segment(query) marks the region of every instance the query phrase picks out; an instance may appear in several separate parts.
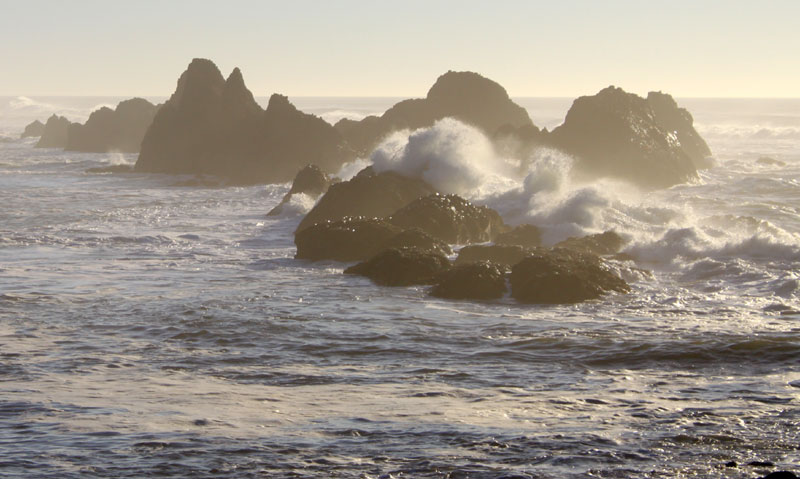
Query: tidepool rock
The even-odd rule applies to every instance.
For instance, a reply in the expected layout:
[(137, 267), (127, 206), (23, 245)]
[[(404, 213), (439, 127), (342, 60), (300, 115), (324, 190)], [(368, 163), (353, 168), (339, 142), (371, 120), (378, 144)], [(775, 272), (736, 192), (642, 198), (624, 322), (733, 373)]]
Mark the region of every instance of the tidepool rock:
[(331, 184), (331, 178), (315, 165), (308, 165), (297, 173), (290, 189), (284, 196), (278, 205), (268, 212), (268, 216), (275, 216), (280, 215), (283, 209), (284, 205), (291, 201), (292, 196), (296, 194), (305, 194), (314, 199), (325, 193)]
[(40, 120), (36, 120), (26, 126), (20, 138), (35, 137), (41, 137), (45, 129), (45, 126)]
[(571, 237), (556, 244), (555, 247), (559, 247), (598, 255), (611, 255), (619, 252), (626, 242), (620, 235), (613, 231), (608, 231), (603, 233), (590, 235), (583, 237)]
[(505, 268), (499, 265), (486, 261), (457, 265), (451, 269), (440, 274), (437, 278), (435, 286), (431, 289), (431, 295), (436, 297), (454, 299), (470, 299), (485, 300), (501, 298), (506, 293)]
[(337, 221), (327, 221), (313, 225), (300, 231), (295, 234), (295, 244), (297, 249), (295, 258), (315, 261), (322, 260), (351, 261), (359, 261), (372, 257), (381, 250), (381, 246), (403, 230), (382, 220), (374, 218), (356, 217), (348, 217)]
[(431, 284), (440, 273), (447, 270), (450, 266), (449, 260), (442, 254), (423, 251), (413, 248), (402, 248), (385, 250), (366, 261), (346, 269), (344, 273), (366, 276), (379, 285), (392, 286), (404, 286), (424, 284)]

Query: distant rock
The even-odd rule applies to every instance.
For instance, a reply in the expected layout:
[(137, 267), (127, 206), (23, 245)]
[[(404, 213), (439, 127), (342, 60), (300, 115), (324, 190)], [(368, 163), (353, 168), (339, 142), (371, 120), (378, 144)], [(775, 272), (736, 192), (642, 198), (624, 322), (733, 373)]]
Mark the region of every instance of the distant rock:
[(396, 104), (379, 117), (371, 116), (359, 121), (345, 119), (338, 122), (335, 127), (357, 151), (364, 155), (369, 153), (391, 132), (404, 129), (415, 129), (432, 126), (439, 119), (450, 117), (479, 128), (489, 135), (507, 125), (514, 128), (525, 127), (535, 128), (525, 109), (514, 103), (509, 97), (505, 89), (495, 82), (472, 72), (456, 72), (450, 71), (439, 77), (424, 99), (411, 99), (402, 101)]
[(447, 258), (442, 254), (423, 251), (413, 248), (403, 248), (385, 250), (366, 261), (346, 269), (344, 274), (354, 274), (368, 277), (377, 284), (387, 286), (404, 286), (433, 283), (436, 277), (451, 266)]
[(422, 180), (409, 178), (394, 172), (387, 172), (376, 174), (371, 168), (367, 168), (350, 180), (333, 185), (314, 207), (303, 219), (297, 227), (298, 232), (317, 223), (327, 221), (336, 221), (348, 216), (355, 217), (359, 216), (381, 218), (386, 217), (420, 197), (426, 196), (434, 192), (433, 188)]
[(620, 235), (613, 231), (608, 231), (603, 233), (590, 235), (583, 237), (571, 237), (556, 244), (555, 247), (559, 247), (598, 255), (611, 255), (619, 252), (626, 242)]
[(308, 165), (298, 172), (289, 191), (285, 194), (280, 203), (267, 213), (268, 216), (276, 216), (281, 214), (285, 205), (290, 201), (293, 195), (298, 194), (305, 194), (314, 199), (325, 193), (331, 184), (331, 178), (323, 172), (315, 165)]
[(38, 148), (65, 148), (68, 142), (69, 130), (72, 123), (64, 117), (52, 115), (47, 121), (43, 132), (36, 146)]
[(123, 164), (119, 164), (117, 165), (113, 165), (102, 167), (98, 167), (90, 168), (86, 170), (87, 173), (100, 174), (110, 173), (114, 174), (119, 173), (129, 173), (133, 172), (133, 165)]
[(777, 166), (781, 167), (786, 166), (786, 162), (770, 157), (766, 156), (762, 156), (757, 159), (756, 163), (761, 165), (770, 166)]
[(683, 151), (688, 155), (697, 169), (707, 169), (714, 165), (711, 151), (707, 144), (694, 128), (692, 115), (685, 109), (679, 107), (671, 95), (660, 92), (648, 92), (647, 101), (654, 113), (656, 123), (664, 130), (675, 134)]
[(240, 70), (235, 68), (226, 80), (212, 61), (195, 58), (181, 76), (175, 91), (168, 101), (162, 106), (144, 137), (135, 170), (145, 172), (192, 174), (210, 174), (227, 178), (231, 184), (249, 184), (285, 182), (292, 179), (298, 170), (306, 164), (317, 164), (323, 171), (332, 172), (354, 157), (352, 151), (347, 148), (339, 132), (320, 118), (300, 112), (282, 95), (273, 95), (265, 112), (255, 101), (251, 92), (246, 88)]
[(135, 98), (120, 102), (114, 110), (104, 107), (92, 112), (85, 124), (72, 124), (69, 129), (69, 136), (66, 149), (71, 151), (94, 152), (101, 153), (115, 151), (129, 153), (139, 152), (142, 141), (146, 131), (151, 124), (159, 107), (142, 98)]
[[(697, 177), (694, 160), (704, 153), (699, 137), (691, 123), (691, 116), (678, 110), (668, 95), (652, 94), (651, 101), (626, 92), (619, 88), (609, 87), (595, 95), (577, 98), (568, 112), (564, 123), (548, 135), (548, 143), (578, 158), (577, 171), (585, 178), (611, 177), (629, 181), (644, 188), (662, 188), (685, 182)], [(685, 139), (687, 147), (683, 146), (681, 139)]]
[(472, 245), (466, 246), (459, 250), (458, 256), (455, 261), (456, 266), (469, 263), (490, 261), (494, 264), (501, 265), (509, 268), (516, 264), (526, 257), (534, 253), (536, 249), (527, 248), (517, 245), (494, 245)]
[(438, 275), (435, 284), (431, 291), (431, 295), (436, 297), (454, 299), (470, 299), (485, 300), (501, 298), (506, 292), (505, 271), (503, 267), (487, 261), (457, 265), (451, 269)]
[(36, 120), (26, 126), (20, 138), (35, 137), (41, 137), (45, 129), (45, 125), (39, 120)]
[(316, 224), (300, 231), (295, 234), (296, 253), (295, 258), (315, 261), (322, 260), (351, 261), (358, 261), (370, 258), (382, 250), (383, 244), (402, 231), (399, 228), (379, 219), (359, 217), (349, 217), (336, 221), (328, 221)]
[(404, 229), (415, 227), (419, 228), (432, 236), (450, 244), (466, 244), (490, 241), (507, 229), (499, 213), (485, 206), (476, 206), (464, 199), (456, 195), (441, 195), (437, 193), (417, 199), (397, 211), (387, 221)]
[(528, 224), (523, 224), (513, 228), (509, 231), (502, 233), (495, 238), (495, 243), (499, 245), (516, 245), (524, 247), (533, 247), (541, 245), (541, 232), (538, 227)]
[(540, 304), (555, 304), (574, 303), (597, 298), (610, 291), (627, 292), (631, 289), (624, 280), (604, 267), (601, 259), (595, 255), (558, 248), (550, 250), (541, 250), (525, 258), (513, 267), (510, 277), (512, 296), (520, 302)]

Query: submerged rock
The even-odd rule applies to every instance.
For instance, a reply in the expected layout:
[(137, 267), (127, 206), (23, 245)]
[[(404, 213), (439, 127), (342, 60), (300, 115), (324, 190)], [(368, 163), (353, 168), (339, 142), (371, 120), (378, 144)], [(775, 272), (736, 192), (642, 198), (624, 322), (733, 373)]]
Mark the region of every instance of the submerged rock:
[(409, 178), (394, 172), (374, 173), (371, 168), (367, 168), (351, 180), (332, 185), (326, 193), (303, 219), (298, 226), (297, 231), (301, 231), (317, 223), (328, 221), (336, 221), (349, 216), (360, 216), (381, 218), (388, 216), (417, 199), (430, 194), (434, 192), (433, 188), (422, 180)]
[(517, 245), (470, 245), (461, 249), (455, 261), (456, 266), (469, 263), (489, 261), (493, 263), (507, 267), (511, 267), (519, 262), (527, 256), (533, 253), (536, 249), (527, 248)]
[(423, 284), (431, 284), (438, 275), (450, 267), (449, 260), (443, 254), (424, 251), (413, 248), (403, 248), (385, 250), (366, 261), (346, 269), (344, 273), (366, 276), (379, 285), (392, 286), (405, 286)]
[(399, 233), (401, 229), (380, 219), (359, 217), (350, 217), (337, 221), (328, 221), (316, 224), (300, 231), (295, 234), (295, 242), (297, 249), (295, 258), (316, 261), (320, 260), (359, 261), (372, 257), (381, 250), (382, 245)]
[(437, 278), (435, 286), (431, 289), (431, 295), (442, 298), (459, 299), (473, 299), (484, 300), (501, 298), (506, 292), (505, 272), (503, 267), (487, 261), (457, 265), (448, 271), (440, 274)]
[(516, 245), (524, 247), (535, 247), (541, 245), (541, 232), (538, 227), (528, 224), (523, 224), (497, 236), (495, 243), (499, 245)]
[(603, 233), (590, 235), (583, 237), (571, 237), (556, 244), (555, 247), (559, 247), (598, 255), (611, 255), (619, 252), (626, 242), (620, 235), (613, 231), (608, 231)]
[(43, 133), (36, 145), (37, 148), (63, 148), (67, 146), (69, 135), (69, 130), (72, 123), (64, 117), (53, 115), (47, 120)]
[(298, 194), (305, 194), (314, 199), (325, 193), (331, 184), (331, 178), (323, 172), (315, 165), (308, 165), (297, 173), (290, 189), (284, 196), (278, 205), (268, 212), (267, 216), (276, 216), (281, 214), (285, 205), (290, 201), (293, 195)]
[(505, 231), (506, 227), (498, 212), (484, 206), (476, 206), (456, 195), (441, 195), (436, 193), (416, 200), (397, 211), (389, 218), (389, 222), (404, 229), (414, 227), (419, 228), (432, 236), (450, 244), (466, 244), (490, 241), (499, 234)]
[(541, 250), (523, 259), (512, 268), (510, 279), (513, 297), (521, 302), (539, 304), (553, 304), (574, 303), (597, 298), (610, 291), (627, 292), (631, 289), (624, 280), (604, 267), (601, 259), (595, 255), (559, 248), (551, 250)]
[(92, 112), (85, 124), (72, 124), (69, 129), (69, 137), (66, 146), (66, 150), (88, 152), (107, 152), (116, 151), (130, 153), (139, 152), (145, 133), (151, 124), (159, 107), (142, 98), (134, 98), (119, 103), (115, 109), (104, 107)]
[(26, 126), (20, 138), (35, 137), (41, 137), (45, 129), (45, 126), (40, 120), (36, 120)]

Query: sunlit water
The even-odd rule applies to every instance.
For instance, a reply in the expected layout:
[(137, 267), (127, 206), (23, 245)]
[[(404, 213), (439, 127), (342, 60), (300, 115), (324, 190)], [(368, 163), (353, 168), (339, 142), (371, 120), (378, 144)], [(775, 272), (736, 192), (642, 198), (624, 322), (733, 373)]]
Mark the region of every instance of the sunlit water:
[[(58, 110), (83, 119), (94, 106), (118, 99), (50, 99), (45, 106), (30, 99), (0, 98), (0, 210), (0, 477), (265, 477), (638, 478), (711, 477), (752, 478), (776, 469), (800, 470), (800, 101), (684, 100), (718, 158), (718, 166), (702, 174), (702, 182), (648, 194), (602, 194), (603, 208), (579, 207), (591, 216), (585, 230), (616, 228), (631, 240), (625, 251), (637, 260), (612, 264), (632, 284), (633, 292), (573, 306), (522, 306), (508, 299), (484, 303), (430, 299), (424, 287), (384, 288), (342, 273), (345, 263), (295, 261), (292, 233), (300, 217), (266, 217), (289, 185), (218, 188), (180, 187), (180, 176), (87, 174), (86, 168), (135, 161), (135, 155), (87, 154), (33, 148), (32, 140), (15, 140), (25, 123)], [(332, 121), (382, 111), (393, 99), (296, 99), (297, 106)], [(569, 100), (521, 99), (538, 125), (556, 126), (569, 106)], [(586, 189), (562, 192), (561, 202), (584, 194)], [(749, 461), (770, 461), (775, 467), (747, 466)], [(762, 155), (784, 163), (761, 165)]]

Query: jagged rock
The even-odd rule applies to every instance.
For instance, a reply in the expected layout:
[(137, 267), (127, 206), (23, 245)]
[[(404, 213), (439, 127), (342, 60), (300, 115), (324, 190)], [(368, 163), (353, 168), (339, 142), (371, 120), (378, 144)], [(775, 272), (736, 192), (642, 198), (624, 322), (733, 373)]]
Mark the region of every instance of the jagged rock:
[(571, 237), (556, 244), (555, 247), (559, 247), (599, 255), (611, 255), (619, 252), (626, 242), (620, 235), (613, 231), (608, 231), (603, 233), (590, 235), (583, 237)]
[(326, 193), (303, 219), (297, 228), (298, 232), (315, 224), (326, 221), (336, 221), (348, 216), (386, 217), (420, 197), (428, 195), (434, 192), (433, 188), (422, 180), (409, 178), (393, 172), (387, 172), (376, 174), (368, 167), (351, 180), (332, 185)]
[(424, 99), (410, 99), (399, 102), (379, 117), (371, 116), (359, 121), (345, 119), (338, 122), (335, 127), (360, 154), (369, 154), (378, 143), (392, 131), (430, 127), (439, 119), (450, 117), (479, 128), (490, 135), (507, 124), (514, 128), (525, 126), (535, 128), (525, 109), (514, 103), (509, 97), (505, 89), (495, 82), (472, 72), (457, 72), (449, 71), (438, 78)]
[(146, 172), (204, 174), (221, 176), (236, 184), (251, 184), (290, 181), (301, 166), (311, 163), (316, 164), (325, 171), (332, 171), (354, 156), (336, 130), (320, 118), (302, 113), (292, 106), (285, 96), (273, 95), (265, 112), (255, 101), (251, 92), (246, 88), (240, 70), (235, 68), (226, 80), (210, 60), (195, 59), (181, 76), (175, 92), (160, 109), (144, 138), (135, 170)]
[(65, 148), (68, 142), (68, 132), (72, 123), (64, 117), (53, 115), (47, 120), (43, 133), (36, 145), (37, 148)]
[(485, 206), (476, 206), (456, 195), (441, 195), (436, 193), (416, 200), (397, 211), (389, 218), (389, 222), (404, 229), (413, 227), (417, 227), (434, 237), (450, 244), (466, 244), (490, 241), (499, 234), (506, 230), (503, 220), (497, 212)]
[(98, 167), (90, 168), (85, 171), (88, 173), (98, 174), (109, 173), (129, 173), (133, 172), (133, 166), (126, 164), (119, 164), (117, 165), (113, 165), (102, 167)]
[(331, 178), (323, 172), (315, 165), (308, 165), (297, 173), (290, 189), (284, 196), (278, 205), (268, 212), (268, 216), (275, 216), (280, 215), (283, 209), (284, 205), (288, 203), (294, 194), (305, 194), (315, 199), (325, 193), (331, 184)]
[(316, 224), (300, 231), (295, 234), (295, 242), (297, 249), (295, 258), (315, 261), (320, 260), (359, 261), (372, 257), (381, 250), (383, 244), (399, 233), (401, 229), (380, 219), (359, 217), (350, 217), (337, 221), (328, 221)]
[[(626, 180), (645, 188), (657, 188), (668, 187), (698, 177), (692, 157), (683, 147), (677, 134), (664, 128), (657, 119), (661, 117), (672, 120), (671, 116), (665, 113), (657, 114), (648, 100), (614, 87), (608, 87), (595, 95), (577, 98), (568, 112), (564, 123), (548, 135), (548, 141), (556, 147), (576, 157), (578, 173), (585, 178), (612, 177)], [(699, 138), (690, 123), (681, 125), (688, 131), (681, 135), (687, 138)], [(663, 97), (655, 96), (653, 102), (660, 109), (665, 109)]]
[(533, 253), (536, 249), (527, 248), (517, 245), (470, 245), (461, 249), (455, 261), (456, 266), (475, 262), (490, 261), (495, 264), (511, 267), (519, 262), (527, 256)]
[(541, 245), (541, 232), (538, 227), (528, 224), (523, 224), (497, 236), (495, 243), (499, 245), (516, 245), (524, 247), (533, 247)]
[(382, 244), (380, 249), (404, 248), (414, 248), (423, 251), (446, 255), (452, 254), (452, 250), (448, 244), (431, 236), (418, 228), (412, 228), (401, 232), (391, 238)]
[(450, 267), (447, 257), (442, 254), (423, 251), (413, 248), (403, 248), (385, 250), (366, 261), (346, 269), (344, 273), (366, 276), (377, 284), (388, 286), (405, 286), (423, 284), (431, 284), (438, 275)]
[(20, 138), (35, 137), (41, 137), (45, 129), (45, 126), (40, 120), (36, 120), (26, 126)]
[(487, 261), (457, 265), (451, 269), (441, 274), (437, 277), (436, 285), (431, 289), (431, 295), (442, 298), (459, 299), (495, 299), (500, 298), (506, 293), (505, 273), (504, 268), (500, 266)]
[(573, 303), (598, 298), (609, 291), (628, 292), (630, 288), (625, 281), (604, 267), (601, 259), (595, 255), (558, 248), (550, 250), (539, 250), (513, 266), (510, 277), (512, 296), (520, 302), (540, 304), (554, 304)]
[(71, 151), (94, 152), (106, 152), (115, 151), (131, 153), (139, 152), (142, 140), (159, 107), (142, 98), (135, 98), (120, 102), (114, 110), (104, 107), (92, 112), (85, 124), (72, 124), (69, 129), (69, 136), (66, 149)]
[(686, 109), (678, 107), (677, 103), (671, 95), (660, 92), (649, 92), (646, 100), (653, 110), (657, 124), (666, 131), (675, 134), (683, 150), (690, 157), (696, 169), (707, 169), (714, 165), (711, 151), (704, 139), (698, 134), (693, 125), (693, 117)]

